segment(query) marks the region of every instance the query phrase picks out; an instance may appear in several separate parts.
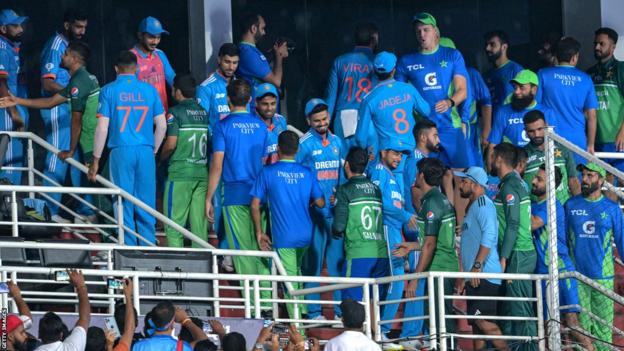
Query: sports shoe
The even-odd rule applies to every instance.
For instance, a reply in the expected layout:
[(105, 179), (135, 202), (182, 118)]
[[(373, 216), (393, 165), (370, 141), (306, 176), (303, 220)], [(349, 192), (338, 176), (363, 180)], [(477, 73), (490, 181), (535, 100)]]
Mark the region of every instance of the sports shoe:
[(420, 340), (416, 339), (409, 339), (401, 341), (400, 340), (399, 344), (404, 347), (404, 350), (419, 350), (423, 348), (423, 344)]
[(52, 221), (58, 223), (67, 224), (71, 223), (71, 221), (67, 219), (62, 217), (59, 215), (53, 215), (51, 218)]
[(390, 341), (390, 339), (385, 335), (387, 334), (383, 333), (381, 335), (381, 344), (382, 350), (386, 350), (395, 351), (404, 350), (404, 347), (401, 345)]

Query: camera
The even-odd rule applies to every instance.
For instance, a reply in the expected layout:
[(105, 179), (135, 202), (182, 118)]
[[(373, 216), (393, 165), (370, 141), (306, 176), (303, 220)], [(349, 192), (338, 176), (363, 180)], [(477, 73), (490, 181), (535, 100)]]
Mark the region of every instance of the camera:
[(291, 53), (295, 50), (296, 46), (296, 45), (295, 41), (289, 38), (283, 36), (279, 36), (281, 37), (278, 37), (275, 43), (278, 46), (283, 45), (281, 44), (286, 43), (287, 49), (289, 53)]

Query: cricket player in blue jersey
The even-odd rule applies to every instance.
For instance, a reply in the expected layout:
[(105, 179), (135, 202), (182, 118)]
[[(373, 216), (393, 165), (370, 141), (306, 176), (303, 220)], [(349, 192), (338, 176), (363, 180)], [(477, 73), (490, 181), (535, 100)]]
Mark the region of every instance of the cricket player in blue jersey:
[(279, 161), (278, 150), (277, 150), (279, 134), (288, 129), (285, 117), (277, 113), (276, 113), (279, 95), (275, 86), (269, 83), (264, 83), (257, 86), (254, 93), (255, 105), (256, 113), (262, 120), (266, 124), (268, 133), (267, 148), (267, 164), (272, 164)]
[[(342, 141), (329, 131), (329, 116), (327, 103), (321, 99), (315, 98), (308, 101), (305, 106), (305, 115), (310, 129), (300, 140), (300, 146), (296, 156), (296, 161), (310, 168), (315, 174), (325, 197), (326, 204), (330, 203), (330, 198), (338, 188), (344, 156)], [(303, 271), (306, 276), (320, 276), (325, 261), (328, 273), (331, 277), (340, 277), (342, 272), (342, 264), (344, 259), (343, 238), (332, 238), (331, 231), (333, 215), (328, 205), (321, 210), (311, 209), (311, 214), (314, 230), (312, 242), (304, 260)], [(321, 314), (321, 305), (311, 304), (308, 307), (308, 318), (325, 319)], [(339, 306), (335, 304), (334, 309), (335, 318), (339, 318), (341, 314)], [(320, 295), (309, 294), (306, 298), (312, 300), (320, 300)], [(340, 292), (334, 292), (334, 301), (340, 301)], [(306, 283), (305, 288), (316, 287), (319, 283)]]
[[(385, 233), (390, 257), (392, 257), (390, 272), (394, 276), (405, 274), (404, 265), (405, 261), (403, 258), (393, 257), (390, 253), (396, 246), (404, 241), (401, 232), (403, 226), (408, 225), (411, 230), (416, 230), (417, 224), (416, 215), (405, 209), (401, 181), (393, 172), (401, 163), (406, 151), (402, 150), (402, 144), (396, 142), (386, 144), (380, 152), (379, 160), (371, 165), (367, 174), (373, 183), (382, 189), (382, 215)], [(387, 292), (387, 300), (396, 300), (403, 296), (404, 281), (395, 281), (389, 288)], [(385, 305), (382, 311), (381, 320), (387, 320), (394, 319), (399, 306), (399, 303)], [(381, 328), (384, 335), (391, 330), (391, 324), (384, 324)]]
[[(252, 96), (251, 86), (244, 80), (234, 80), (227, 86), (228, 100), (231, 112), (229, 116), (217, 123), (213, 135), (213, 153), (210, 167), (206, 197), (206, 215), (211, 223), (215, 222), (213, 200), (219, 183), (223, 180), (223, 217), (226, 237), (229, 249), (244, 250), (258, 250), (250, 209), (251, 197), (250, 192), (266, 158), (267, 129), (265, 124), (254, 114), (248, 112), (246, 106), (250, 103)], [(233, 258), (235, 270), (240, 274), (270, 274), (268, 261), (262, 258), (237, 256)], [(264, 300), (271, 297), (271, 291), (263, 290), (260, 294)], [(269, 287), (268, 283), (262, 282), (261, 287)]]
[(489, 61), (493, 65), (492, 69), (484, 74), (485, 83), (487, 84), (492, 98), (492, 104), (495, 110), (499, 107), (508, 103), (514, 91), (511, 81), (523, 68), (522, 66), (508, 58), (509, 40), (507, 33), (500, 30), (496, 30), (484, 34), (485, 44), (485, 52)]
[[(198, 102), (208, 113), (210, 135), (218, 122), (228, 116), (230, 112), (227, 99), (227, 86), (233, 79), (239, 63), (239, 48), (235, 44), (229, 43), (225, 43), (220, 47), (217, 60), (217, 70), (210, 75), (207, 79), (203, 81), (197, 89), (197, 98)], [(222, 211), (222, 189), (220, 185), (216, 191), (217, 196), (215, 196), (213, 201), (215, 221), (213, 228), (219, 239), (219, 247), (223, 249), (228, 248), (222, 223), (221, 215)], [(224, 268), (227, 272), (233, 270), (231, 262), (231, 257), (224, 257)]]
[(378, 29), (374, 23), (361, 23), (356, 26), (355, 35), (355, 47), (353, 51), (342, 55), (335, 59), (330, 72), (327, 89), (327, 96), (328, 110), (333, 122), (333, 130), (337, 136), (343, 139), (346, 149), (353, 144), (353, 135), (356, 129), (359, 117), (357, 112), (365, 96), (374, 87), (373, 67), (372, 63), (378, 43)]
[[(594, 163), (578, 164), (577, 169), (582, 172), (581, 194), (570, 198), (565, 205), (568, 236), (570, 243), (570, 251), (577, 271), (609, 290), (614, 290), (614, 261), (613, 242), (621, 256), (624, 251), (624, 219), (619, 204), (605, 197), (601, 191), (606, 175), (606, 170)], [(599, 339), (608, 343), (612, 342), (612, 329), (614, 313), (613, 301), (594, 288), (581, 284), (578, 288), (581, 306), (589, 312), (580, 314), (580, 323), (584, 330)], [(596, 342), (597, 350), (606, 350), (611, 348)], [(596, 315), (604, 324), (589, 316), (589, 313)]]
[(469, 121), (469, 116), (465, 114), (461, 116), (458, 107), (467, 97), (467, 83), (468, 75), (462, 55), (457, 50), (439, 45), (439, 32), (435, 18), (427, 13), (419, 13), (413, 17), (413, 24), (420, 47), (420, 51), (401, 57), (397, 65), (396, 80), (411, 83), (430, 106), (431, 112), (428, 116), (437, 126), (443, 148), (441, 158), (447, 165), (453, 168), (463, 168), (473, 165), (472, 153), (467, 138), (467, 125)]
[(230, 114), (227, 98), (226, 86), (231, 82), (238, 67), (239, 61), (239, 48), (235, 44), (229, 43), (225, 43), (220, 47), (217, 60), (217, 70), (209, 75), (207, 79), (203, 81), (197, 89), (197, 97), (199, 104), (209, 113), (209, 121), (210, 131), (214, 130), (216, 123)]
[[(251, 191), (252, 199), (251, 208), (256, 238), (260, 249), (267, 251), (273, 248), (277, 252), (288, 275), (301, 276), (304, 256), (312, 240), (313, 226), (309, 211), (312, 202), (318, 209), (325, 206), (325, 197), (312, 170), (294, 161), (299, 145), (299, 138), (294, 131), (285, 131), (278, 136), (278, 147), (279, 161), (262, 169)], [(268, 203), (271, 222), (270, 238), (262, 227), (261, 203)], [(286, 304), (290, 318), (297, 319), (301, 317), (294, 314), (293, 304)], [(306, 304), (299, 304), (300, 313), (307, 314)], [(303, 283), (293, 283), (294, 289), (303, 289)]]
[[(121, 51), (114, 66), (118, 77), (115, 81), (104, 86), (101, 91), (98, 112), (98, 119), (95, 135), (93, 153), (93, 161), (90, 166), (88, 176), (94, 182), (99, 168), (99, 162), (106, 142), (110, 152), (109, 165), (112, 182), (153, 209), (156, 201), (156, 175), (155, 156), (165, 136), (167, 127), (163, 107), (157, 90), (149, 84), (138, 80), (136, 75), (137, 65), (137, 57), (130, 51)], [(155, 218), (142, 209), (134, 206), (131, 202), (123, 199), (123, 220), (124, 226), (136, 232), (150, 243), (156, 244), (155, 229)], [(145, 245), (147, 244), (133, 235), (125, 234), (125, 245)]]
[[(236, 72), (237, 76), (247, 81), (251, 86), (253, 91), (255, 87), (263, 82), (271, 83), (279, 89), (282, 83), (284, 59), (288, 57), (289, 53), (286, 41), (280, 42), (276, 42), (273, 48), (275, 55), (275, 60), (272, 70), (267, 59), (264, 55), (256, 46), (259, 40), (266, 35), (266, 24), (265, 20), (261, 15), (253, 13), (243, 16), (240, 22), (241, 37), (242, 39), (239, 45), (240, 51), (240, 59), (238, 68)], [(253, 110), (254, 100), (249, 107)]]
[[(5, 9), (0, 12), (0, 97), (6, 97), (10, 93), (14, 95), (18, 95), (18, 76), (20, 72), (20, 60), (19, 56), (20, 40), (24, 31), (22, 24), (29, 18), (24, 16), (18, 16), (13, 10)], [(0, 130), (5, 131), (23, 130), (27, 125), (27, 111), (20, 107), (0, 108)], [(4, 166), (21, 167), (23, 164), (23, 145), (20, 139), (10, 141), (5, 157)], [(14, 184), (21, 184), (21, 171), (5, 170), (0, 173), (0, 177), (7, 178)]]
[[(62, 31), (56, 32), (45, 44), (41, 54), (41, 75), (42, 97), (50, 97), (61, 91), (69, 83), (70, 77), (68, 70), (61, 66), (62, 57), (70, 41), (81, 40), (85, 35), (88, 22), (88, 18), (86, 13), (74, 10), (68, 10), (64, 15)], [(60, 150), (66, 150), (70, 149), (71, 116), (69, 103), (64, 103), (49, 109), (41, 109), (41, 115), (44, 125), (47, 142)], [(68, 168), (68, 164), (61, 161), (56, 154), (48, 152), (45, 163), (44, 174), (57, 183), (63, 185)], [(46, 201), (54, 222), (70, 222), (58, 215), (59, 206), (52, 201)], [(70, 167), (72, 183), (80, 185), (81, 173), (76, 167)], [(80, 203), (77, 212), (81, 214), (92, 215), (93, 211), (89, 211)], [(51, 193), (47, 195), (60, 203), (62, 193)], [(44, 179), (44, 185), (48, 186), (52, 184)], [(75, 153), (75, 157), (80, 162), (79, 155)]]
[[(596, 113), (598, 102), (593, 82), (590, 76), (576, 67), (579, 57), (580, 43), (571, 37), (565, 37), (559, 41), (556, 47), (556, 53), (558, 64), (554, 67), (543, 68), (538, 73), (540, 89), (536, 97), (537, 101), (553, 109), (557, 117), (556, 129), (557, 133), (577, 146), (593, 154), (597, 126)], [(576, 163), (583, 163), (584, 159), (575, 154)]]
[[(545, 165), (542, 164), (532, 180), (531, 189), (532, 198), (531, 209), (531, 228), (537, 255), (536, 274), (548, 274), (550, 261), (548, 241), (549, 237), (547, 205), (546, 176)], [(556, 200), (558, 268), (560, 273), (575, 271), (574, 265), (570, 256), (566, 231), (566, 215), (563, 207), (557, 198)], [(559, 294), (560, 306), (579, 306), (578, 284), (575, 279), (568, 278), (559, 281)], [(581, 311), (579, 307), (569, 307), (561, 310), (565, 325), (569, 328), (578, 328), (579, 324), (578, 316)], [(580, 333), (572, 331), (574, 337), (586, 350), (593, 350), (593, 346), (587, 337)], [(557, 189), (565, 178), (559, 167), (555, 167), (555, 184)], [(543, 302), (545, 318), (548, 319), (547, 298), (543, 296)], [(542, 280), (542, 288), (546, 289), (546, 282)]]

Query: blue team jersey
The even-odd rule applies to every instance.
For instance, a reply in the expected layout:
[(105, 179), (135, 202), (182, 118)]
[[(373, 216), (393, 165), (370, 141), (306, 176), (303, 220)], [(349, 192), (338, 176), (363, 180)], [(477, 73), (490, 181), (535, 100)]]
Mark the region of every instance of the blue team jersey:
[(506, 104), (513, 92), (513, 86), (510, 82), (523, 68), (520, 64), (510, 60), (502, 66), (497, 68), (493, 68), (484, 74), (485, 83), (487, 84), (492, 100), (492, 105), (499, 106)]
[(8, 89), (15, 95), (17, 95), (18, 79), (18, 75), (20, 72), (19, 43), (15, 43), (0, 34), (0, 76), (7, 77), (7, 81)]
[(251, 85), (252, 93), (255, 89), (255, 86), (263, 82), (264, 77), (265, 77), (272, 72), (268, 61), (266, 58), (255, 45), (246, 42), (242, 42), (239, 44), (240, 52), (240, 61), (236, 72), (237, 76), (247, 81)]
[(277, 151), (278, 142), (278, 138), (279, 134), (287, 129), (287, 123), (285, 117), (281, 115), (276, 113), (273, 117), (271, 126), (267, 127), (268, 134), (267, 147), (267, 164), (271, 164), (276, 163), (279, 159)]
[[(545, 226), (532, 231), (533, 239), (535, 245), (538, 258), (536, 268), (536, 273), (541, 274), (549, 272), (549, 255), (548, 236), (549, 238), (548, 223), (547, 202), (545, 198), (542, 202), (532, 202), (531, 207), (531, 215), (541, 218)], [(556, 200), (557, 232), (558, 267), (563, 270), (570, 271), (574, 271), (574, 266), (570, 258), (565, 227), (566, 223), (565, 218), (566, 218), (564, 209), (559, 200)]]
[(556, 125), (557, 121), (552, 110), (541, 104), (535, 102), (525, 109), (520, 111), (515, 110), (508, 104), (501, 106), (496, 110), (492, 120), (492, 128), (488, 140), (490, 143), (497, 144), (504, 142), (510, 142), (516, 146), (525, 147), (530, 141), (526, 133), (523, 118), (526, 113), (533, 110), (538, 110), (544, 113), (546, 121), (549, 125)]
[(491, 199), (494, 200), (499, 190), (500, 179), (496, 176), (488, 175), (488, 181), (487, 186), (485, 190), (486, 195)]
[(230, 111), (227, 100), (227, 92), (226, 90), (228, 82), (222, 75), (217, 72), (214, 72), (204, 81), (197, 87), (196, 95), (198, 102), (208, 113), (208, 118), (210, 129), (214, 130), (216, 123), (229, 115)]
[(250, 195), (267, 203), (269, 207), (272, 242), (274, 248), (299, 248), (306, 247), (311, 243), (313, 228), (309, 211), (310, 201), (324, 197), (315, 176), (310, 169), (292, 160), (281, 160), (276, 163), (263, 168), (255, 182)]
[(106, 85), (101, 89), (97, 114), (99, 118), (109, 118), (108, 148), (113, 148), (121, 146), (147, 145), (153, 147), (154, 142), (153, 119), (165, 112), (157, 91), (152, 85), (138, 80), (136, 76), (131, 74), (119, 74), (115, 81)]
[[(476, 124), (478, 120), (478, 113), (477, 108), (483, 106), (491, 106), (492, 104), (491, 94), (479, 71), (472, 67), (468, 67), (467, 69), (469, 77), (468, 82), (468, 91), (470, 96), (469, 105), (470, 124)], [(462, 102), (462, 107), (467, 104)]]
[(591, 77), (584, 72), (570, 66), (556, 66), (542, 69), (538, 72), (539, 82), (539, 87), (536, 99), (544, 105), (553, 109), (557, 117), (556, 132), (584, 150), (587, 146), (585, 128), (585, 119), (584, 110), (597, 109), (598, 105), (596, 93)]
[(438, 129), (461, 128), (462, 121), (467, 123), (469, 118), (467, 115), (461, 116), (457, 107), (453, 107), (444, 113), (437, 113), (434, 108), (435, 104), (442, 100), (450, 98), (453, 94), (454, 90), (452, 82), (455, 75), (462, 75), (468, 82), (468, 75), (463, 58), (460, 52), (454, 49), (446, 47), (439, 46), (433, 53), (422, 53), (418, 52), (402, 56), (397, 63), (396, 80), (411, 83), (430, 106), (430, 110), (429, 119), (436, 123)]
[[(344, 152), (341, 140), (335, 135), (327, 132), (325, 139), (313, 129), (311, 129), (300, 138), (299, 150), (296, 156), (296, 161), (309, 168), (315, 173), (320, 186), (325, 196), (326, 203), (329, 203), (329, 198), (336, 190), (339, 184), (340, 175), (344, 161)], [(326, 217), (331, 217), (331, 213), (327, 205), (322, 211)]]
[(380, 162), (377, 162), (368, 167), (367, 174), (368, 178), (382, 190), (382, 202), (383, 224), (400, 230), (404, 224), (409, 222), (411, 215), (404, 207), (404, 200), (399, 183), (392, 171)]
[(263, 121), (256, 116), (247, 112), (234, 112), (216, 124), (213, 134), (213, 152), (224, 152), (222, 179), (224, 186), (224, 205), (249, 205), (251, 200), (249, 193), (263, 165), (263, 161), (266, 156), (267, 134), (267, 128)]
[(604, 196), (597, 200), (591, 201), (581, 196), (580, 194), (569, 199), (565, 204), (566, 224), (571, 255), (575, 264), (576, 270), (592, 279), (612, 279), (614, 275), (614, 256), (612, 242), (615, 242), (620, 256), (624, 251), (624, 226), (622, 212), (618, 204)]
[[(49, 39), (45, 44), (41, 56), (41, 78), (46, 78), (53, 79), (54, 82), (64, 88), (69, 83), (70, 75), (68, 71), (61, 67), (61, 58), (65, 51), (68, 45), (68, 41), (62, 33), (57, 33)], [(52, 94), (42, 89), (42, 96), (51, 96)]]
[(329, 116), (333, 116), (335, 112), (348, 109), (358, 109), (365, 95), (372, 89), (374, 76), (372, 62), (374, 58), (373, 50), (368, 47), (355, 47), (353, 51), (342, 55), (335, 59), (331, 69), (328, 81), (326, 101), (328, 105)]
[(414, 87), (410, 84), (389, 79), (378, 84), (364, 99), (358, 112), (359, 118), (355, 136), (356, 144), (366, 149), (368, 145), (369, 128), (373, 127), (377, 134), (379, 149), (383, 150), (390, 147), (398, 151), (411, 151), (417, 146), (412, 131), (415, 125), (414, 114), (415, 112), (424, 117), (428, 116), (430, 112), (429, 106)]

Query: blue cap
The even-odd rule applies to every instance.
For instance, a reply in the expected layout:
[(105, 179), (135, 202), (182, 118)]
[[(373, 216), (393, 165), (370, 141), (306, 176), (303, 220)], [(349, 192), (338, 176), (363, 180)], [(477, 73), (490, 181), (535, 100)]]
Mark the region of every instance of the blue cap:
[(305, 106), (305, 113), (306, 117), (309, 116), (313, 109), (319, 105), (323, 105), (328, 106), (328, 105), (324, 100), (317, 98), (313, 98), (308, 101)]
[(386, 51), (382, 51), (376, 55), (373, 63), (375, 71), (379, 73), (389, 73), (394, 69), (396, 65), (397, 59), (395, 55), (391, 53)]
[(157, 19), (150, 16), (145, 18), (140, 22), (138, 30), (141, 33), (148, 33), (154, 35), (169, 34), (169, 32), (165, 30), (162, 26), (161, 22)]
[(460, 172), (454, 171), (454, 175), (461, 178), (468, 178), (474, 182), (484, 187), (487, 187), (488, 181), (488, 177), (486, 172), (483, 168), (474, 166), (469, 168), (464, 172)]
[(277, 98), (278, 97), (278, 93), (276, 87), (272, 84), (268, 83), (264, 83), (255, 87), (254, 94), (254, 99), (259, 99), (263, 97), (268, 94), (272, 94), (273, 95)]
[(18, 16), (17, 14), (14, 10), (10, 9), (4, 9), (0, 11), (0, 25), (19, 25), (21, 24), (29, 18), (26, 16)]

